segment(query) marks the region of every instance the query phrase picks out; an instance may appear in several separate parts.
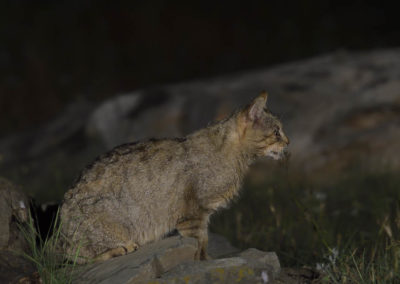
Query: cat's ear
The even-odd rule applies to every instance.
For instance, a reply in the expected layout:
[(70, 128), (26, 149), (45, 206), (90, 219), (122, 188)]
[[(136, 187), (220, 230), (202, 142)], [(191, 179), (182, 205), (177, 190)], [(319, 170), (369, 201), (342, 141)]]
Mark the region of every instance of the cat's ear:
[(256, 97), (250, 105), (248, 109), (247, 114), (248, 119), (252, 121), (256, 121), (262, 117), (267, 101), (268, 96), (267, 92), (263, 91), (258, 97)]

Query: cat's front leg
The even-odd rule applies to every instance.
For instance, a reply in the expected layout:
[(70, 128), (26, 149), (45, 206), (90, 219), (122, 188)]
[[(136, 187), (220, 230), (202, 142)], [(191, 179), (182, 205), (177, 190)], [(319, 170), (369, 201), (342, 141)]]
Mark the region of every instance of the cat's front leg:
[(197, 239), (198, 243), (198, 248), (195, 255), (195, 260), (206, 260), (211, 258), (207, 255), (208, 239), (208, 218), (203, 217), (201, 218), (187, 218), (183, 221), (179, 222), (177, 225), (177, 229), (182, 236), (187, 237), (192, 237)]

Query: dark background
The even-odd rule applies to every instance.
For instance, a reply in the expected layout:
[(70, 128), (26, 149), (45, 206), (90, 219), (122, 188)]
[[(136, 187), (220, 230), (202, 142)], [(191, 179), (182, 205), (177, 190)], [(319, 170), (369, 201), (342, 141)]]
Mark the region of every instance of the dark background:
[(341, 49), (352, 50), (364, 50), (396, 46), (400, 44), (398, 9), (382, 1), (320, 1), (316, 0), (298, 1), (188, 1), (182, 2), (158, 0), (154, 1), (16, 1), (0, 1), (0, 138), (13, 132), (28, 129), (55, 116), (71, 101), (83, 98), (98, 101), (116, 94), (155, 85), (215, 76), (221, 74), (265, 67), (275, 64), (308, 57)]

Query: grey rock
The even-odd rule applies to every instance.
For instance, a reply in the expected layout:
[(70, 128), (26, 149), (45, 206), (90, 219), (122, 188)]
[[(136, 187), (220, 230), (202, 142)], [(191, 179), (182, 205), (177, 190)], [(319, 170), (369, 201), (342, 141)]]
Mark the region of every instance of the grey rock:
[(27, 222), (29, 217), (29, 199), (13, 184), (7, 180), (0, 177), (0, 249), (18, 251), (26, 251), (27, 247), (27, 243), (19, 229), (17, 223), (18, 220), (21, 224)]
[(196, 283), (198, 284), (215, 283), (272, 283), (273, 279), (273, 273), (270, 266), (254, 266), (249, 263), (247, 259), (239, 257), (232, 257), (207, 261), (193, 262), (182, 264), (178, 266), (174, 269), (157, 278), (147, 282), (154, 283)]
[(22, 232), (20, 231), (18, 221), (22, 227), (27, 222), (30, 217), (29, 213), (29, 200), (27, 196), (20, 192), (19, 188), (7, 180), (0, 177), (0, 283), (14, 283), (19, 279), (33, 273), (34, 269), (33, 265), (25, 258), (23, 256), (24, 253), (29, 253), (29, 246)]
[(143, 246), (136, 251), (125, 256), (117, 257), (101, 263), (95, 264), (87, 268), (83, 273), (79, 275), (74, 283), (137, 283), (143, 280), (159, 277), (164, 273), (174, 267), (183, 262), (193, 260), (197, 247), (197, 241), (192, 238), (184, 238), (176, 236)]
[(179, 96), (172, 96), (162, 89), (151, 89), (144, 91), (139, 91), (134, 93), (121, 95), (113, 99), (105, 101), (98, 107), (94, 111), (90, 116), (86, 128), (87, 132), (100, 138), (108, 149), (123, 143), (154, 137), (180, 136), (182, 132), (180, 131), (179, 126), (182, 119), (182, 112), (184, 99)]
[(249, 264), (250, 264), (254, 267), (260, 267), (271, 266), (271, 267), (275, 277), (276, 276), (280, 273), (281, 269), (279, 259), (275, 252), (265, 252), (254, 248), (250, 248), (238, 254), (238, 256), (243, 258), (247, 260)]
[[(279, 261), (275, 253), (265, 252), (255, 249), (249, 249), (238, 254), (234, 257), (217, 259), (205, 261), (193, 261), (197, 246), (197, 240), (190, 238), (183, 238), (179, 236), (174, 236), (142, 247), (136, 251), (127, 255), (111, 259), (101, 263), (94, 264), (86, 268), (76, 279), (74, 283), (113, 283), (117, 284), (138, 283), (250, 283), (265, 283), (267, 278), (270, 284), (277, 276), (280, 270)], [(238, 249), (232, 247), (226, 239), (215, 234), (210, 234), (211, 248), (210, 252), (214, 252), (214, 256), (218, 254), (230, 254), (237, 253)], [(211, 247), (219, 244), (223, 247), (217, 249)]]
[(99, 135), (108, 147), (110, 147), (119, 143), (123, 143), (120, 137), (121, 133), (128, 133), (132, 131), (129, 127), (132, 127), (124, 117), (129, 117), (129, 112), (131, 112), (139, 102), (141, 97), (138, 95), (131, 95), (119, 95), (115, 100), (105, 102), (96, 108), (90, 116), (86, 128), (91, 135)]

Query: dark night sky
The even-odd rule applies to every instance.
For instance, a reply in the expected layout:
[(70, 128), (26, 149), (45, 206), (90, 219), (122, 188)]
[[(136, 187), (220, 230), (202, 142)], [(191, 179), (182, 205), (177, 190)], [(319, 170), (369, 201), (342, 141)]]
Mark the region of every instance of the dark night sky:
[(282, 62), (309, 57), (341, 49), (354, 50), (363, 50), (400, 46), (398, 10), (382, 1), (267, 1), (143, 1), (21, 1), (1, 1), (0, 9), (0, 136), (31, 127), (56, 115), (68, 103), (81, 97), (97, 101), (118, 93), (160, 84), (209, 77), (221, 74), (271, 66)]

